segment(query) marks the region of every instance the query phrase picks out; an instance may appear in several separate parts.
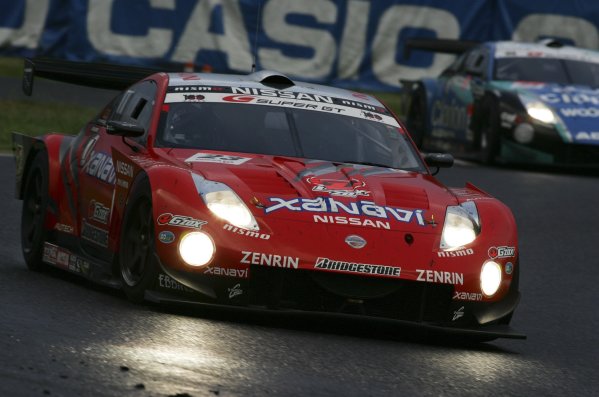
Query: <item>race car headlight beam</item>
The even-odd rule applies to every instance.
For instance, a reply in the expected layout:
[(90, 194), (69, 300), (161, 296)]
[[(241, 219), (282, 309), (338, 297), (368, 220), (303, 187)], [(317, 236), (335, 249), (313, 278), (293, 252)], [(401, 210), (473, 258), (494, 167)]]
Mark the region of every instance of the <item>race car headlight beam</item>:
[(206, 233), (199, 231), (195, 231), (183, 235), (180, 240), (178, 248), (180, 257), (182, 258), (184, 262), (190, 266), (199, 267), (208, 264), (212, 259), (216, 250), (215, 245), (211, 237)]
[(489, 297), (495, 294), (498, 290), (501, 284), (502, 278), (502, 273), (501, 266), (497, 263), (491, 260), (489, 260), (483, 264), (481, 271), (480, 279), (480, 283), (481, 289), (484, 295)]
[(556, 122), (556, 118), (554, 112), (547, 106), (541, 102), (536, 101), (532, 102), (525, 103), (525, 105), (528, 115), (534, 119), (547, 124), (552, 124)]
[(254, 231), (258, 231), (259, 227), (254, 217), (248, 208), (234, 191), (230, 187), (225, 184), (220, 182), (210, 181), (196, 174), (192, 174), (197, 190), (210, 211), (218, 217), (237, 227)]
[(451, 206), (447, 207), (445, 220), (441, 237), (440, 248), (444, 250), (452, 250), (457, 249), (475, 240), (480, 231), (480, 221), (475, 203), (471, 201), (467, 201), (458, 206)]

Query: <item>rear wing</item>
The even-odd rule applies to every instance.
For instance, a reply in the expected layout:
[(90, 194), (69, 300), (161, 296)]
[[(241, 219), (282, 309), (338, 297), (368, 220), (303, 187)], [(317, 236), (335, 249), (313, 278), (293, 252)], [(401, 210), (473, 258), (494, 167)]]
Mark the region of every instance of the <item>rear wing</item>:
[(481, 42), (475, 41), (452, 39), (422, 38), (410, 38), (405, 41), (404, 48), (404, 59), (409, 59), (412, 50), (419, 50), (443, 53), (452, 54), (461, 54), (482, 43)]
[(98, 88), (122, 90), (150, 75), (162, 71), (157, 69), (111, 64), (68, 61), (63, 60), (40, 58), (32, 59), (26, 58), (24, 64), (24, 70), (22, 88), (26, 95), (31, 96), (33, 91), (34, 77), (36, 76), (68, 83)]

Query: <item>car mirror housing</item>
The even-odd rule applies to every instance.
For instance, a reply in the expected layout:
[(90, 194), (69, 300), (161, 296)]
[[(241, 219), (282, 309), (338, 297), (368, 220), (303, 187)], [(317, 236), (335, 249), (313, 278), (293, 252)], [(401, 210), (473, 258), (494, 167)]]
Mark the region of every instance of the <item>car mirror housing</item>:
[(145, 128), (137, 124), (121, 121), (112, 120), (107, 122), (106, 129), (108, 134), (126, 137), (137, 137), (142, 136), (145, 132)]
[(440, 168), (449, 168), (453, 166), (454, 162), (454, 158), (451, 154), (439, 153), (427, 153), (424, 157), (426, 164), (431, 168), (437, 168), (437, 171), (432, 174), (436, 174)]

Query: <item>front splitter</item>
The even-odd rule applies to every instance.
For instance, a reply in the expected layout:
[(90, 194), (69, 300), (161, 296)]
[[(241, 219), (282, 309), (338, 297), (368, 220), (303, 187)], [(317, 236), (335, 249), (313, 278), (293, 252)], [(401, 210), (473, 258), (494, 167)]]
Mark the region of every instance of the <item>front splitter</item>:
[(331, 319), (367, 321), (374, 321), (380, 324), (399, 326), (403, 328), (417, 330), (427, 335), (440, 335), (468, 337), (474, 340), (486, 341), (499, 338), (516, 339), (527, 339), (526, 335), (518, 332), (508, 325), (498, 324), (483, 325), (476, 328), (443, 326), (424, 322), (417, 322), (354, 314), (284, 309), (270, 309), (262, 307), (246, 306), (239, 306), (209, 303), (178, 298), (168, 294), (156, 291), (146, 291), (145, 297), (148, 301), (158, 304), (193, 306), (208, 308), (224, 312), (247, 313), (260, 313), (275, 317), (286, 316), (300, 317), (316, 319)]

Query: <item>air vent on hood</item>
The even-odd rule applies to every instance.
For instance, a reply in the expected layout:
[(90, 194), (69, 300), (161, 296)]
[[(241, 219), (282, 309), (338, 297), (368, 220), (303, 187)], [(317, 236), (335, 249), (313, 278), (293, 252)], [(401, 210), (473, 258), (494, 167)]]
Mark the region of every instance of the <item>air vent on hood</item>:
[(252, 167), (251, 169), (246, 169), (236, 168), (232, 170), (235, 175), (247, 185), (252, 192), (269, 194), (274, 196), (283, 195), (299, 195), (296, 189), (284, 178), (275, 171), (273, 170), (264, 170)]
[(386, 204), (390, 206), (404, 208), (408, 208), (429, 209), (429, 204), (428, 195), (424, 189), (410, 186), (404, 186), (391, 183), (383, 183), (382, 186), (385, 193)]

